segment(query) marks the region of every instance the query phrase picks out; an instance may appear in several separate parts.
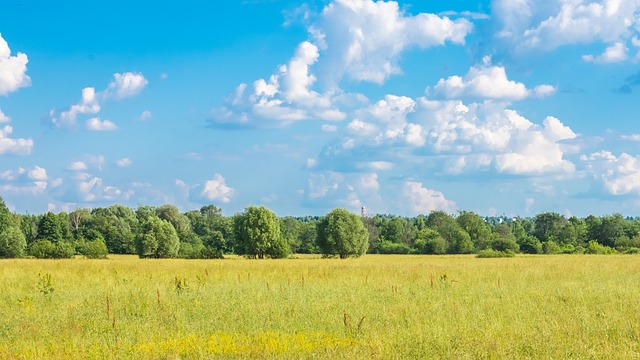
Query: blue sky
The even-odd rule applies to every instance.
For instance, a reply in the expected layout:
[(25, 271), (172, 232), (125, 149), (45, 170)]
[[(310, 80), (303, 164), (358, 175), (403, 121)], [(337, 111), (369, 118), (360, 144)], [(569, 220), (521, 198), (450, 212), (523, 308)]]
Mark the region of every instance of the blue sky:
[(640, 203), (640, 0), (602, 0), (384, 1), (354, 0), (321, 1), (165, 2), (153, 7), (130, 1), (91, 2), (70, 0), (59, 2), (13, 0), (0, 7), (0, 194), (13, 211), (35, 213), (120, 204), (129, 206), (175, 204), (184, 212), (208, 204), (218, 205), (229, 215), (253, 204), (264, 204), (280, 215), (321, 215), (338, 206), (357, 212), (364, 205), (369, 213), (426, 214), (433, 210), (473, 210), (484, 215), (500, 214), (530, 216), (545, 211), (582, 216), (617, 212), (637, 216)]

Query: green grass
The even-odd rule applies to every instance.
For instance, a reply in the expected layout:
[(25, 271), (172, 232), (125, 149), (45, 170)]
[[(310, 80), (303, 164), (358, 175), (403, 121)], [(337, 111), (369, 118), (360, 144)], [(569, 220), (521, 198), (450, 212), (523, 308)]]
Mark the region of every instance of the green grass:
[[(640, 258), (628, 255), (594, 256), (519, 256), (514, 258), (484, 259), (467, 256), (368, 255), (362, 258), (343, 260), (308, 257), (282, 260), (142, 260), (132, 256), (112, 256), (107, 260), (0, 260), (0, 359), (84, 359), (293, 358), (502, 358), (607, 359), (640, 358)], [(51, 275), (51, 287), (45, 278)]]

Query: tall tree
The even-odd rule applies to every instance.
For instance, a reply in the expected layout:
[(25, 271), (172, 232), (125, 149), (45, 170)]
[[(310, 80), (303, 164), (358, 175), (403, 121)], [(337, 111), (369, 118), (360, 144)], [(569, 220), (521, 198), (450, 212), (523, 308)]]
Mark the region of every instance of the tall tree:
[(360, 217), (344, 209), (334, 209), (323, 218), (319, 222), (317, 226), (317, 243), (322, 253), (326, 255), (337, 255), (342, 259), (352, 256), (360, 256), (364, 254), (368, 247), (368, 233), (364, 226)]
[(266, 257), (277, 258), (285, 258), (290, 252), (289, 245), (281, 234), (280, 225), (280, 221), (276, 215), (264, 206), (248, 206), (244, 212), (235, 216), (234, 221), (235, 236), (237, 240), (237, 245), (236, 250), (238, 254), (261, 259)]
[(177, 256), (180, 244), (178, 236), (173, 226), (168, 221), (161, 219), (156, 216), (150, 216), (141, 226), (141, 232), (137, 235), (135, 243), (138, 255), (142, 258), (172, 258)]
[(40, 218), (38, 225), (38, 232), (37, 239), (48, 240), (55, 244), (62, 241), (62, 231), (59, 218), (52, 212), (48, 212)]

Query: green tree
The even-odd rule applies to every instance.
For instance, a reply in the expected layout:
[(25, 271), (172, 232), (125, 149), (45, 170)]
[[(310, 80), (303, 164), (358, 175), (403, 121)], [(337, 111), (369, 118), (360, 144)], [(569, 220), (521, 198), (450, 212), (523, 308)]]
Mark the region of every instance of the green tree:
[(40, 219), (38, 223), (38, 231), (37, 240), (48, 240), (55, 244), (62, 241), (62, 231), (60, 221), (57, 215), (51, 212), (46, 212)]
[(178, 236), (173, 226), (168, 221), (160, 219), (156, 216), (150, 216), (141, 226), (141, 230), (137, 237), (135, 242), (138, 255), (142, 258), (172, 258), (177, 256), (180, 244)]
[(337, 255), (342, 259), (352, 256), (360, 256), (364, 254), (368, 247), (368, 233), (364, 226), (360, 217), (344, 209), (334, 209), (323, 218), (319, 222), (317, 226), (317, 243), (321, 251), (325, 255)]
[(138, 224), (138, 219), (135, 212), (130, 208), (118, 204), (103, 208), (94, 208), (91, 212), (92, 216), (87, 228), (99, 231), (102, 235), (110, 253), (121, 254), (131, 254), (135, 253), (134, 241)]
[(27, 246), (26, 239), (19, 227), (15, 226), (9, 226), (3, 230), (0, 234), (0, 258), (18, 258), (24, 256), (25, 251)]
[(235, 216), (234, 221), (235, 236), (237, 240), (236, 250), (238, 254), (261, 259), (266, 257), (277, 258), (284, 258), (289, 254), (290, 250), (289, 245), (281, 234), (280, 225), (280, 221), (276, 215), (264, 206), (248, 206), (244, 212)]
[(456, 221), (461, 228), (467, 232), (476, 249), (481, 250), (486, 247), (485, 243), (490, 233), (490, 230), (485, 223), (484, 219), (474, 212), (470, 211), (461, 211), (456, 219)]
[(472, 253), (474, 249), (474, 245), (468, 233), (463, 229), (460, 226), (452, 216), (442, 211), (432, 211), (427, 218), (427, 226), (437, 231), (448, 244), (447, 253), (457, 254)]

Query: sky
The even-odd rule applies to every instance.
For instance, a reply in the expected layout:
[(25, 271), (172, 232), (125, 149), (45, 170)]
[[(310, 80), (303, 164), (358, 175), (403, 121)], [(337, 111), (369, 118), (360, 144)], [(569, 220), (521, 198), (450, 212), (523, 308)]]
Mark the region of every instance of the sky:
[(0, 195), (12, 211), (35, 214), (122, 204), (128, 206), (173, 204), (185, 212), (213, 203), (229, 216), (250, 205), (265, 205), (281, 216), (322, 215), (337, 207), (359, 212), (412, 216), (442, 210), (452, 214), (465, 209), (484, 215), (530, 216), (547, 211), (579, 216), (619, 213), (636, 217), (640, 212), (640, 0), (435, 0), (391, 1), (349, 0), (319, 1), (164, 1), (152, 7), (135, 1), (40, 1), (10, 0), (0, 4)]

